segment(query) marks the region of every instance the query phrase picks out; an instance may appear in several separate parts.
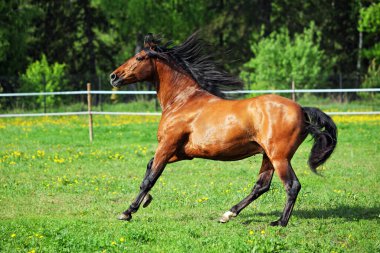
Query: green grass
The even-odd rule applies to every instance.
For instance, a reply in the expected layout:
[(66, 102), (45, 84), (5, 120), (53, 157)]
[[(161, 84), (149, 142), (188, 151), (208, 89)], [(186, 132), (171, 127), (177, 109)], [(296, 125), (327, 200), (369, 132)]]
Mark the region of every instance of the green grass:
[(379, 163), (380, 159), (379, 120), (345, 123), (338, 123), (339, 133), (339, 143), (335, 153), (321, 170), (322, 178), (311, 173), (306, 164), (311, 145), (309, 141), (304, 142), (293, 159), (293, 165), (302, 186), (290, 223), (286, 228), (270, 227), (269, 222), (278, 218), (285, 203), (285, 192), (279, 179), (275, 176), (270, 191), (249, 206), (237, 217), (227, 224), (220, 224), (216, 221), (222, 214), (248, 194), (256, 179), (261, 160), (259, 156), (235, 162), (219, 162), (198, 159), (169, 164), (152, 191), (153, 201), (148, 208), (138, 210), (130, 223), (116, 220), (117, 215), (127, 208), (136, 195), (148, 161), (155, 154), (158, 117), (142, 117), (95, 116), (94, 143), (88, 143), (87, 117), (26, 118), (0, 119), (0, 252), (262, 252), (380, 252), (380, 178)]

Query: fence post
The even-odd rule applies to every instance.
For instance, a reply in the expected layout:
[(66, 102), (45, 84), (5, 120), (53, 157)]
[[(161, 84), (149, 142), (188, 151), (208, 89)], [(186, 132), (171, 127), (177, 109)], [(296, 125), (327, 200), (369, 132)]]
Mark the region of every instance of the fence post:
[(92, 106), (91, 89), (91, 83), (87, 83), (87, 101), (88, 105), (89, 123), (89, 135), (90, 141), (92, 144), (93, 138), (93, 124), (91, 108)]
[[(342, 89), (343, 89), (342, 78), (342, 74), (339, 70), (339, 88)], [(340, 103), (344, 102), (343, 101), (343, 92), (340, 92)]]
[[(44, 88), (43, 86), (43, 91), (46, 92), (46, 84), (47, 86), (46, 82), (46, 78), (44, 73), (42, 77), (43, 78), (43, 82)], [(44, 95), (44, 111), (45, 115), (47, 113), (46, 100), (46, 95)]]
[(292, 100), (295, 101), (296, 101), (295, 88), (295, 83), (293, 79), (292, 82)]

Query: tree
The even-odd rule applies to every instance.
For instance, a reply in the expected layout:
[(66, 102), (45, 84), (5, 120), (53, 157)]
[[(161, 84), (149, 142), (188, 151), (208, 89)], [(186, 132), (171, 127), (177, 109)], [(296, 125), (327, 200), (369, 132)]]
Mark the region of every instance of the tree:
[(368, 48), (363, 50), (363, 56), (371, 61), (366, 75), (364, 81), (363, 86), (367, 88), (372, 87), (380, 87), (380, 64), (379, 66), (380, 58), (380, 7), (380, 3), (373, 3), (372, 5), (366, 8), (362, 8), (360, 11), (360, 18), (358, 27), (359, 31), (364, 32), (371, 37), (376, 41), (373, 45)]
[(241, 73), (241, 78), (247, 83), (253, 80), (257, 89), (289, 89), (292, 81), (295, 81), (297, 88), (315, 88), (319, 87), (323, 78), (329, 70), (326, 66), (326, 59), (323, 50), (320, 49), (319, 45), (321, 37), (320, 33), (316, 31), (314, 24), (312, 23), (309, 28), (304, 30), (303, 34), (295, 34), (294, 39), (291, 39), (288, 30), (284, 28), (277, 32), (273, 32), (269, 37), (262, 39), (259, 43), (252, 45), (251, 49), (255, 56), (248, 62), (244, 65), (244, 69)]
[(0, 16), (0, 83), (4, 92), (14, 92), (16, 88), (16, 83), (11, 81), (11, 78), (16, 76), (18, 72), (24, 70), (27, 64), (27, 57), (28, 41), (31, 28), (30, 27), (31, 21), (34, 16), (34, 11), (32, 7), (25, 3), (25, 1), (0, 1), (0, 12), (2, 13)]
[[(26, 92), (52, 92), (61, 90), (61, 87), (65, 85), (66, 81), (64, 77), (65, 77), (65, 64), (54, 63), (50, 66), (45, 55), (43, 54), (40, 61), (39, 59), (33, 63), (29, 65), (25, 73), (21, 75), (22, 84), (21, 91)], [(35, 101), (39, 106), (43, 106), (44, 104), (47, 106), (57, 105), (60, 101), (59, 97), (51, 96), (39, 96)], [(34, 100), (32, 103), (34, 104)]]
[(380, 7), (380, 3), (374, 3), (367, 8), (362, 8), (360, 11), (360, 18), (358, 27), (359, 31), (367, 33), (368, 36), (372, 37), (375, 43), (368, 48), (363, 51), (363, 56), (370, 60), (374, 59), (380, 61)]

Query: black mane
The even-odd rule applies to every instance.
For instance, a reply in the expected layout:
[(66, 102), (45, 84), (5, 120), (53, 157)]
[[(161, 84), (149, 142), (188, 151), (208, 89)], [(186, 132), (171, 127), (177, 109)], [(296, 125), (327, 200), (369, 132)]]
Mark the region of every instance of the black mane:
[(243, 85), (242, 81), (232, 76), (221, 68), (215, 61), (216, 56), (215, 53), (211, 52), (211, 47), (206, 44), (203, 40), (198, 37), (197, 33), (194, 33), (183, 42), (182, 44), (170, 47), (171, 41), (162, 46), (159, 45), (161, 41), (159, 38), (155, 37), (151, 34), (145, 36), (144, 44), (145, 50), (149, 56), (163, 59), (178, 66), (186, 72), (205, 90), (219, 97), (224, 97), (222, 91), (241, 88)]

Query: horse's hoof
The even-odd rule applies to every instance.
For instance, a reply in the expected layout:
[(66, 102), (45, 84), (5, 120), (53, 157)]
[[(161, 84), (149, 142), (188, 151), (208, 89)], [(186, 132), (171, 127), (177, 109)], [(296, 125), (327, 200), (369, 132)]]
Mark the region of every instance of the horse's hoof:
[(232, 217), (236, 217), (237, 215), (237, 214), (230, 211), (227, 211), (227, 212), (223, 214), (224, 215), (220, 218), (219, 222), (222, 223), (227, 223)]
[(130, 221), (132, 219), (132, 215), (131, 214), (127, 214), (123, 213), (122, 214), (118, 216), (118, 220)]
[(287, 223), (286, 225), (280, 218), (279, 220), (271, 222), (270, 225), (271, 226), (279, 226), (286, 227)]
[(146, 208), (148, 205), (149, 207), (149, 205), (153, 199), (153, 197), (148, 193), (144, 198), (142, 204), (143, 202), (143, 208)]

